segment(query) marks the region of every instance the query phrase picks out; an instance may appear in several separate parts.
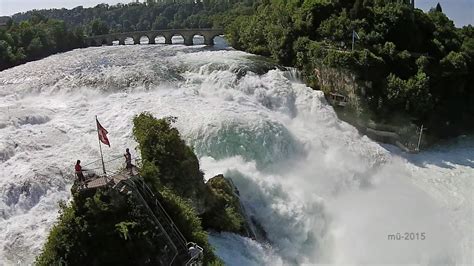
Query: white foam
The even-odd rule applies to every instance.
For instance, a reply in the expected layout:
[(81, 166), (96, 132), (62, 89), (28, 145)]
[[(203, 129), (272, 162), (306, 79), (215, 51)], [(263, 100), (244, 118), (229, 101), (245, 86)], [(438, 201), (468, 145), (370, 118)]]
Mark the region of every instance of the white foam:
[[(468, 140), (441, 149), (408, 156), (387, 149), (359, 134), (353, 127), (339, 120), (320, 92), (313, 91), (280, 70), (267, 70), (272, 67), (265, 61), (246, 53), (230, 50), (207, 50), (201, 46), (195, 47), (155, 45), (151, 46), (120, 46), (87, 48), (53, 56), (0, 72), (0, 110), (8, 110), (0, 113), (0, 215), (0, 257), (3, 263), (31, 262), (38, 253), (57, 215), (57, 200), (68, 200), (72, 168), (78, 158), (85, 164), (98, 159), (95, 114), (110, 133), (111, 148), (104, 147), (106, 161), (122, 154), (126, 147), (134, 148), (136, 144), (131, 133), (133, 116), (146, 110), (158, 117), (178, 116), (177, 127), (199, 156), (207, 178), (220, 173), (232, 178), (239, 188), (246, 207), (267, 233), (268, 245), (230, 234), (212, 234), (210, 239), (218, 254), (230, 265), (276, 265), (322, 263), (349, 264), (381, 263), (468, 264), (472, 257), (472, 198), (474, 169), (473, 140)], [(423, 241), (387, 241), (387, 235), (396, 231), (426, 233), (427, 239)], [(122, 161), (107, 163), (108, 168), (117, 167)]]

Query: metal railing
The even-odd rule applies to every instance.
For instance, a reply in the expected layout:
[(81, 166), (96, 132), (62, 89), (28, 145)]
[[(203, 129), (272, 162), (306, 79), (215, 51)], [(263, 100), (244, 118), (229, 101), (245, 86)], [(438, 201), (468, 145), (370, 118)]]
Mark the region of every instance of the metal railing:
[[(88, 164), (83, 165), (83, 171), (92, 171), (96, 172), (98, 170), (102, 170), (102, 163), (101, 159), (100, 159), (93, 161), (88, 163)], [(124, 159), (124, 158), (123, 154), (122, 156), (113, 157), (112, 159), (103, 162), (106, 164), (116, 161), (120, 159)]]
[[(106, 174), (103, 173), (103, 170), (101, 158), (97, 160), (93, 161), (83, 165), (82, 167), (82, 171), (87, 180), (96, 177), (107, 177), (118, 174), (123, 170), (120, 167), (119, 169), (114, 171), (108, 170), (106, 168)], [(124, 160), (124, 156), (122, 155), (120, 156), (112, 157), (112, 159), (105, 161), (104, 160), (104, 164), (109, 164), (120, 159)], [(141, 161), (141, 159), (137, 157), (132, 157), (132, 159), (134, 159), (136, 163)], [(75, 175), (77, 179), (77, 175), (75, 174)]]
[[(203, 249), (193, 242), (188, 242), (181, 232), (151, 189), (139, 175), (129, 175), (128, 178), (117, 183), (107, 181), (105, 185), (113, 188), (122, 193), (126, 190), (127, 194), (130, 192), (140, 201), (157, 227), (166, 238), (166, 241), (169, 242), (174, 253), (169, 265), (172, 265), (180, 255), (187, 258), (181, 257), (181, 262), (188, 266), (197, 265), (202, 265)], [(99, 163), (101, 164), (101, 160), (97, 160), (84, 165), (83, 172), (92, 172), (103, 169), (101, 165), (91, 169), (89, 166)], [(112, 176), (117, 175), (124, 174), (124, 169), (120, 169), (115, 171), (108, 171), (106, 177), (108, 176), (113, 179)], [(109, 163), (117, 160), (124, 157), (123, 156), (119, 156), (105, 162), (103, 163)], [(141, 159), (135, 158), (135, 163), (140, 163)], [(96, 177), (104, 177), (104, 175), (97, 174)], [(190, 244), (192, 248), (187, 249)], [(134, 167), (138, 169), (135, 165)]]
[(187, 266), (193, 266), (202, 265), (203, 252), (203, 248), (202, 248), (195, 243), (193, 242), (188, 242), (187, 245), (191, 247), (188, 249), (191, 257), (185, 264)]
[(172, 265), (174, 261), (179, 254), (179, 251), (177, 247), (172, 239), (161, 223), (158, 218), (150, 207), (148, 203), (145, 199), (142, 194), (137, 187), (134, 181), (129, 179), (127, 180), (121, 182), (123, 182), (129, 187), (132, 192), (133, 190), (138, 197), (138, 199), (143, 203), (141, 204), (145, 207), (155, 223), (159, 228), (161, 232), (165, 235), (168, 241), (171, 245), (174, 251), (174, 255), (169, 265)]
[[(203, 249), (193, 242), (188, 242), (181, 232), (151, 189), (140, 176), (133, 176), (128, 179), (124, 180), (113, 186), (116, 189), (120, 192), (124, 191), (122, 184), (128, 188), (128, 190), (132, 192), (146, 209), (152, 219), (162, 233), (170, 244), (174, 252), (174, 254), (169, 264), (169, 265), (173, 265), (180, 254), (190, 258), (186, 259), (185, 265), (201, 265), (203, 254)], [(192, 245), (193, 249), (189, 248), (187, 247)]]
[(182, 247), (186, 248), (187, 244), (187, 240), (185, 238), (166, 211), (165, 209), (160, 202), (156, 197), (149, 187), (144, 181), (142, 178), (137, 178), (134, 180), (137, 180), (141, 184), (143, 188), (150, 198), (154, 199), (155, 203), (158, 207), (160, 211), (168, 222), (169, 222), (172, 228), (176, 232), (179, 239), (181, 243)]

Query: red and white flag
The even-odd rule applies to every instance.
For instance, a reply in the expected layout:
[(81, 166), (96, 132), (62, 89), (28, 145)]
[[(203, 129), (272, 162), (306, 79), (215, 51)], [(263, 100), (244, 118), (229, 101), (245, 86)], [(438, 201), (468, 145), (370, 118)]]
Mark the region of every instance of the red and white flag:
[(108, 132), (105, 128), (103, 128), (101, 124), (99, 122), (97, 118), (96, 118), (98, 134), (99, 140), (103, 143), (109, 146), (110, 148), (110, 144), (107, 136)]

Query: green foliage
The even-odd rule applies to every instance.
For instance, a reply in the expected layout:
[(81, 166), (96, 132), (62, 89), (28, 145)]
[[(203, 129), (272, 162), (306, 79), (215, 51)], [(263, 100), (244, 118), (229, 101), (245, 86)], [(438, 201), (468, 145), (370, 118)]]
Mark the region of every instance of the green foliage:
[(160, 177), (160, 173), (158, 167), (153, 162), (146, 160), (142, 160), (142, 162), (140, 172), (141, 177), (146, 181), (146, 183), (157, 189), (161, 189), (162, 185), (159, 178)]
[(53, 227), (50, 232), (47, 240), (40, 255), (36, 260), (36, 265), (53, 265), (55, 264), (60, 265), (65, 264), (67, 259), (64, 253), (68, 250), (73, 250), (74, 246), (73, 239), (74, 241), (74, 234), (80, 227), (81, 221), (75, 216), (75, 208), (72, 206), (68, 207), (64, 202), (60, 202), (60, 217), (58, 222)]
[(243, 233), (245, 220), (240, 211), (239, 199), (235, 196), (231, 187), (224, 177), (221, 175), (211, 178), (206, 184), (210, 191), (211, 195), (211, 199), (208, 205), (209, 210), (203, 216), (203, 222), (205, 227), (218, 231), (228, 231), (238, 233)]
[(238, 233), (244, 233), (245, 220), (240, 212), (239, 199), (234, 194), (230, 186), (223, 176), (216, 176), (204, 184), (203, 175), (199, 168), (199, 164), (195, 155), (180, 137), (179, 133), (172, 125), (176, 118), (155, 119), (150, 113), (142, 113), (134, 118), (134, 135), (139, 145), (143, 162), (141, 174), (145, 179), (161, 196), (164, 207), (187, 239), (196, 242), (207, 251), (207, 261), (213, 260), (211, 249), (207, 241), (207, 234), (202, 230), (201, 221), (191, 203), (201, 209), (201, 216), (204, 228), (219, 231), (228, 231)]
[(27, 61), (35, 60), (54, 53), (61, 52), (76, 48), (81, 47), (83, 43), (83, 36), (82, 32), (77, 30), (73, 31), (67, 29), (65, 24), (61, 21), (46, 18), (42, 16), (36, 15), (29, 20), (18, 23), (11, 23), (6, 30), (0, 30), (0, 70), (23, 63)]
[(124, 240), (128, 240), (130, 237), (130, 233), (129, 235), (130, 230), (132, 230), (137, 226), (137, 222), (132, 222), (124, 221), (115, 225), (116, 229)]
[(415, 62), (418, 68), (419, 69), (425, 73), (430, 63), (428, 57), (424, 56), (420, 56)]
[(154, 225), (141, 206), (137, 205), (133, 198), (126, 198), (112, 190), (98, 190), (87, 194), (74, 194), (73, 200), (69, 205), (61, 204), (59, 221), (52, 228), (41, 253), (36, 260), (36, 265), (65, 265), (69, 264), (80, 265), (102, 265), (106, 264), (127, 265), (144, 264), (160, 264), (160, 253), (156, 251), (160, 249), (160, 236), (154, 229)]
[(134, 126), (133, 131), (135, 138), (138, 143), (145, 170), (144, 176), (146, 180), (158, 177), (160, 183), (176, 191), (178, 195), (187, 198), (192, 198), (195, 193), (203, 190), (204, 186), (203, 173), (200, 171), (198, 159), (192, 150), (181, 138), (177, 129), (172, 127), (171, 124), (175, 118), (155, 119), (150, 113), (143, 113), (133, 118)]
[(434, 45), (433, 49), (429, 50), (433, 55), (437, 57), (441, 57), (447, 54), (451, 51), (455, 51), (459, 50), (461, 44), (461, 40), (458, 32), (455, 27), (453, 22), (443, 13), (434, 11), (428, 12), (428, 16), (432, 23), (434, 27), (432, 34), (432, 42)]
[(423, 116), (432, 111), (434, 107), (429, 90), (429, 79), (425, 72), (421, 71), (406, 81), (401, 79), (393, 74), (390, 74), (387, 78), (387, 94), (388, 104), (390, 104), (392, 108), (402, 110), (419, 116)]
[(205, 228), (220, 231), (243, 232), (244, 220), (239, 211), (239, 205), (238, 198), (234, 196), (232, 189), (222, 176), (212, 178), (205, 186), (202, 173), (199, 169), (199, 163), (191, 148), (187, 146), (181, 138), (178, 130), (172, 127), (175, 118), (156, 119), (150, 113), (142, 113), (134, 118), (134, 124), (133, 133), (139, 145), (143, 162), (142, 166), (141, 175), (149, 185), (162, 194), (167, 208), (182, 229), (184, 235), (193, 239), (197, 238), (203, 243), (201, 238), (205, 238), (200, 231), (201, 226), (200, 222), (196, 217), (195, 211), (189, 207), (185, 200), (193, 201), (194, 205), (205, 205), (205, 210), (201, 215)]
[(317, 30), (322, 37), (331, 39), (333, 41), (341, 41), (348, 40), (347, 36), (351, 36), (352, 30), (351, 20), (344, 9), (340, 14), (334, 14), (328, 19), (323, 21)]
[(91, 21), (88, 26), (89, 26), (90, 30), (89, 34), (93, 36), (94, 35), (101, 35), (108, 34), (109, 32), (109, 28), (107, 24), (103, 21), (100, 19), (95, 19)]
[(108, 32), (124, 32), (157, 29), (182, 28), (197, 28), (222, 27), (229, 24), (237, 15), (254, 13), (254, 5), (258, 2), (254, 0), (236, 1), (227, 1), (205, 0), (203, 1), (142, 1), (146, 3), (135, 3), (110, 5), (106, 4), (100, 4), (94, 7), (88, 8), (84, 8), (80, 6), (70, 10), (64, 9), (35, 10), (16, 14), (12, 17), (16, 21), (22, 21), (27, 20), (34, 16), (39, 16), (58, 19), (66, 21), (70, 27), (83, 27), (88, 35), (99, 35)]
[(293, 41), (293, 37), (292, 26), (289, 20), (289, 15), (283, 15), (285, 11), (282, 9), (279, 11), (281, 16), (276, 16), (269, 18), (270, 25), (266, 29), (264, 33), (265, 37), (268, 41), (268, 48), (271, 55), (273, 59), (277, 61), (286, 63), (291, 62), (292, 54), (291, 48)]
[(207, 263), (209, 264), (206, 265), (211, 266), (225, 266), (225, 265), (222, 261), (217, 259), (218, 260), (214, 260)]
[(167, 26), (169, 22), (167, 18), (161, 16), (157, 16), (152, 26), (152, 29), (155, 30), (166, 29)]
[(463, 76), (468, 73), (467, 63), (462, 53), (451, 51), (449, 54), (440, 61), (441, 66), (443, 70), (443, 75), (449, 76), (450, 75), (456, 75)]
[(185, 200), (166, 188), (160, 191), (164, 207), (184, 236), (189, 241), (195, 242), (204, 249), (204, 264), (211, 261), (218, 260), (214, 254), (213, 249), (210, 245), (207, 239), (208, 237), (207, 233), (202, 228), (201, 221), (193, 208)]

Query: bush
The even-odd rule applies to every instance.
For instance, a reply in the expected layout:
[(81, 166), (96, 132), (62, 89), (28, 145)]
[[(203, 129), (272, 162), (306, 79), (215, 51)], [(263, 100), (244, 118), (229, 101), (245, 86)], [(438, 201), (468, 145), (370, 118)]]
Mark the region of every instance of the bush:
[(195, 242), (204, 249), (204, 265), (211, 261), (218, 260), (216, 256), (214, 255), (213, 250), (208, 241), (208, 234), (202, 229), (201, 222), (194, 209), (183, 199), (175, 194), (170, 190), (166, 188), (160, 191), (163, 205), (172, 219), (183, 235), (188, 241)]
[(210, 228), (217, 231), (228, 231), (236, 233), (245, 233), (245, 220), (241, 213), (240, 207), (239, 198), (235, 196), (232, 188), (222, 175), (211, 178), (206, 184), (210, 191), (210, 199), (207, 205), (209, 210), (203, 214), (203, 223), (206, 228)]
[(155, 119), (150, 113), (142, 113), (133, 119), (134, 126), (133, 129), (134, 136), (139, 145), (144, 168), (144, 178), (149, 181), (154, 179), (153, 186), (157, 189), (161, 189), (157, 184), (161, 184), (175, 191), (179, 196), (191, 199), (193, 199), (196, 191), (200, 192), (204, 191), (204, 184), (203, 173), (200, 171), (198, 159), (192, 150), (181, 138), (177, 129), (172, 127), (171, 123), (175, 121), (175, 118), (170, 117), (163, 119)]
[(125, 198), (114, 190), (99, 189), (94, 192), (74, 194), (73, 201), (68, 206), (61, 204), (59, 221), (53, 226), (41, 253), (36, 260), (36, 265), (98, 265), (111, 264), (130, 265), (151, 263), (152, 264), (160, 264), (160, 257), (165, 255), (160, 253), (162, 240), (154, 228), (155, 226), (141, 206), (136, 203), (132, 198)]

